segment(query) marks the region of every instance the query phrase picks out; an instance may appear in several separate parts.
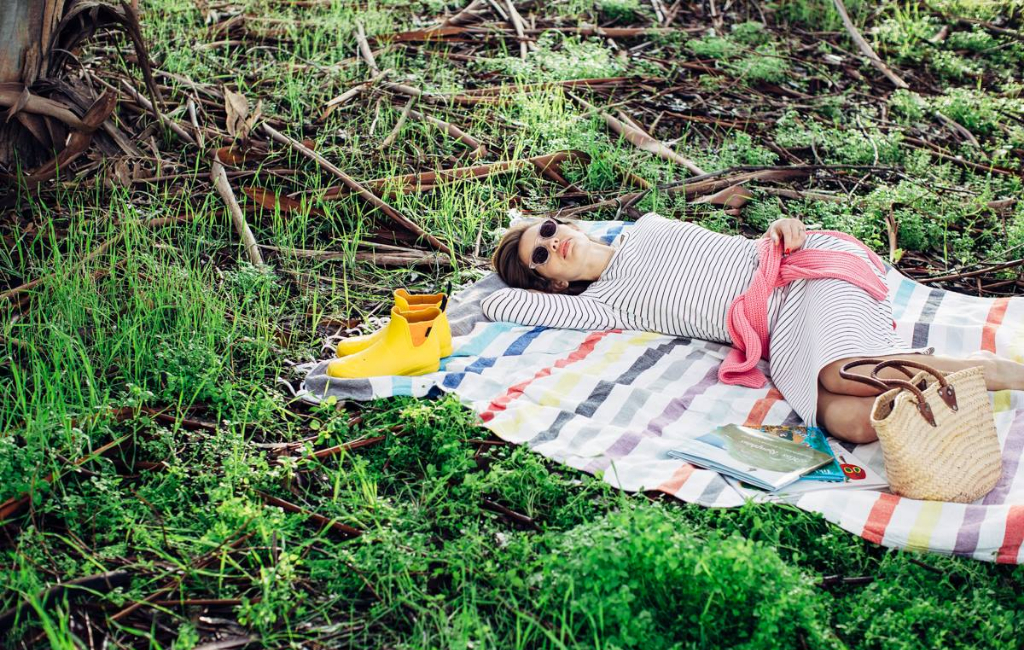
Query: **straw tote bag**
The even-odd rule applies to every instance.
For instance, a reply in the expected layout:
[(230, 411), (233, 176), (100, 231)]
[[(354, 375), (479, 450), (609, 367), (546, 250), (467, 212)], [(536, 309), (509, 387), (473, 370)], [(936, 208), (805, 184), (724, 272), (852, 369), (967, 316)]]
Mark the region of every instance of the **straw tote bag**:
[[(994, 420), (981, 366), (950, 373), (942, 373), (924, 364), (903, 360), (864, 359), (846, 364), (840, 370), (841, 377), (877, 387), (884, 391), (875, 400), (871, 413), (871, 422), (880, 440), (887, 475), (894, 494), (916, 499), (970, 503), (987, 494), (998, 483), (1002, 470), (1002, 457)], [(898, 368), (910, 381), (878, 378), (879, 371), (887, 367)], [(870, 378), (848, 372), (851, 367), (875, 363)], [(921, 370), (916, 374), (911, 373), (907, 367)]]

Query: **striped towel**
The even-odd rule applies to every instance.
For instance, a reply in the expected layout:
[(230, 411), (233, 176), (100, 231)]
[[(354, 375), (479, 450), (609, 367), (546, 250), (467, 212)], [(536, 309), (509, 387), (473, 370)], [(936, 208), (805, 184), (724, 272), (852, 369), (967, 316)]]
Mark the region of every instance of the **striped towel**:
[[(754, 426), (765, 424), (799, 424), (800, 420), (770, 382), (761, 390), (723, 384), (717, 380), (718, 367), (731, 348), (723, 344), (643, 332), (613, 330), (592, 332), (487, 322), (480, 311), (480, 299), (504, 284), (492, 274), (453, 297), (449, 313), (456, 348), (437, 373), (418, 377), (380, 377), (363, 380), (339, 380), (326, 376), (326, 361), (309, 365), (300, 396), (313, 403), (327, 396), (360, 400), (399, 395), (434, 397), (450, 392), (479, 414), (485, 427), (509, 442), (528, 445), (542, 455), (594, 475), (626, 491), (658, 490), (686, 501), (713, 507), (735, 507), (746, 498), (716, 473), (667, 457), (678, 441), (731, 422)], [(835, 489), (785, 496), (761, 494), (760, 500), (783, 500), (821, 515), (848, 531), (888, 547), (919, 549), (1005, 563), (1024, 562), (1024, 391), (991, 392), (1005, 471), (995, 490), (973, 505), (913, 500), (871, 490)], [(936, 354), (960, 355), (982, 349), (1024, 361), (1024, 298), (983, 299), (926, 287), (888, 268), (887, 281), (898, 333), (914, 347), (934, 346)], [(882, 469), (881, 449), (878, 442), (847, 448), (871, 467)], [(619, 222), (587, 223), (591, 235), (609, 243), (626, 224)], [(764, 359), (757, 366), (768, 375)]]

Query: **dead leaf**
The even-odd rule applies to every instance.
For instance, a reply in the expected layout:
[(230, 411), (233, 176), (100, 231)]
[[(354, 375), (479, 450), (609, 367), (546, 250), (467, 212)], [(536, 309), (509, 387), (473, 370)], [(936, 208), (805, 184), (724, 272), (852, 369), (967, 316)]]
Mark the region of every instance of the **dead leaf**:
[[(305, 209), (303, 203), (285, 195), (277, 196), (273, 192), (257, 186), (242, 187), (244, 193), (250, 198), (255, 201), (268, 210), (280, 210), (281, 214), (290, 214), (296, 212), (301, 212)], [(310, 208), (309, 213), (314, 215), (321, 216), (323, 212), (316, 208)]]
[(268, 154), (263, 151), (259, 151), (253, 148), (244, 149), (238, 146), (233, 145), (226, 147), (222, 147), (217, 150), (215, 155), (222, 164), (233, 166), (237, 166), (243, 163), (250, 162), (259, 162), (265, 159)]
[(225, 106), (227, 116), (226, 125), (229, 135), (233, 138), (240, 139), (244, 141), (248, 139), (249, 125), (246, 120), (249, 112), (249, 107), (248, 102), (245, 96), (224, 88)]

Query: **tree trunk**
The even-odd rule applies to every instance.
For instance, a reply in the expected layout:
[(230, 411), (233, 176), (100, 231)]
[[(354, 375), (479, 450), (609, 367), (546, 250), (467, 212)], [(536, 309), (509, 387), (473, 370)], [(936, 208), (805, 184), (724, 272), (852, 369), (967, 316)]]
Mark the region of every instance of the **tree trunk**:
[(0, 13), (0, 82), (17, 82), (29, 85), (47, 74), (48, 54), (55, 31), (63, 14), (65, 0), (4, 0), (5, 9)]
[[(0, 14), (0, 83), (9, 82), (29, 86), (38, 80), (46, 77), (49, 71), (49, 52), (56, 29), (63, 15), (65, 0), (3, 0), (4, 7)], [(60, 128), (46, 128), (44, 121), (35, 116), (19, 112), (11, 119), (1, 119), (5, 116), (0, 112), (0, 164), (10, 166), (18, 162), (23, 166), (33, 166), (53, 155), (53, 150), (62, 146), (66, 132)]]

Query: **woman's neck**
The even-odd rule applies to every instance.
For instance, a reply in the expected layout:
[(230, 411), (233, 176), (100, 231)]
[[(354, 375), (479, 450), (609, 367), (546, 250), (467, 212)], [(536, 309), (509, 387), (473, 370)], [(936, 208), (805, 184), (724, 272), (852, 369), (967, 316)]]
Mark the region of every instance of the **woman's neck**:
[(580, 280), (596, 281), (607, 268), (615, 251), (614, 247), (603, 244), (597, 244), (591, 247), (587, 258), (584, 263), (584, 273)]

